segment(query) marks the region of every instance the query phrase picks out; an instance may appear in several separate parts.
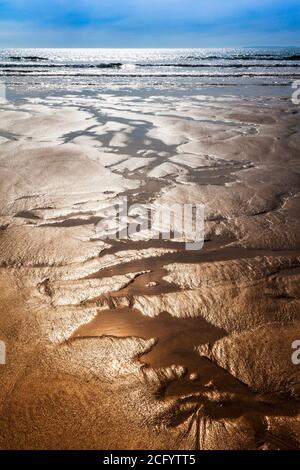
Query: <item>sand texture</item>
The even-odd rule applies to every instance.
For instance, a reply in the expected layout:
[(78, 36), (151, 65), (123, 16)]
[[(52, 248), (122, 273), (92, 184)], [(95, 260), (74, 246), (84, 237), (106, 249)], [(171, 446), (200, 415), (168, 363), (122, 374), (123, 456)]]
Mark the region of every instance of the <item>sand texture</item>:
[[(287, 100), (278, 98), (252, 99), (193, 96), (136, 96), (132, 94), (69, 94), (43, 96), (0, 104), (0, 339), (7, 345), (7, 365), (0, 365), (0, 449), (295, 449), (300, 447), (300, 366), (292, 363), (292, 342), (300, 339), (300, 143), (299, 122), (300, 110)], [(194, 252), (185, 249), (184, 241), (149, 240), (146, 233), (143, 241), (100, 239), (97, 226), (114, 202), (126, 195), (130, 203), (154, 204), (197, 203), (205, 204), (205, 242), (202, 250)]]

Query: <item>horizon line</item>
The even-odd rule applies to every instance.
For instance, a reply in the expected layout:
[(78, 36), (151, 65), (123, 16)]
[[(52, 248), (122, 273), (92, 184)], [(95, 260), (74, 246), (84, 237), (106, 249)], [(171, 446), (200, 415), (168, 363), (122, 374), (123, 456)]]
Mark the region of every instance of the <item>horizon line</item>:
[(184, 49), (188, 50), (193, 49), (221, 49), (244, 48), (300, 48), (300, 44), (298, 45), (292, 44), (290, 45), (238, 45), (240, 46), (235, 45), (223, 47), (211, 46), (199, 47), (201, 46), (181, 47), (180, 46), (174, 47), (169, 47), (163, 46), (153, 47), (139, 46), (135, 47), (131, 46), (130, 47), (122, 46), (117, 47), (101, 46), (89, 46), (91, 47), (84, 46), (80, 47), (70, 46), (71, 47), (55, 46), (42, 47), (34, 46), (8, 46), (10, 47), (0, 45), (0, 49), (62, 49)]

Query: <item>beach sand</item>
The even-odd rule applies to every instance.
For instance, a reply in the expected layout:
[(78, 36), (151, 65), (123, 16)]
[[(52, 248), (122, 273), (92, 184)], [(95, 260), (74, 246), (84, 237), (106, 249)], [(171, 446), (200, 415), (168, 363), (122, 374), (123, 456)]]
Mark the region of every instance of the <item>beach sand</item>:
[[(113, 93), (77, 93), (70, 92), (1, 103), (0, 116), (0, 338), (7, 346), (7, 364), (0, 368), (0, 449), (292, 449), (300, 447), (300, 366), (292, 363), (292, 342), (300, 339), (300, 243), (299, 108), (286, 99), (195, 95), (189, 96)], [(142, 240), (101, 240), (96, 225), (102, 220), (104, 208), (113, 204), (121, 196), (127, 196), (130, 203), (149, 204), (196, 203), (205, 205), (205, 240), (203, 250), (186, 251), (184, 241)]]

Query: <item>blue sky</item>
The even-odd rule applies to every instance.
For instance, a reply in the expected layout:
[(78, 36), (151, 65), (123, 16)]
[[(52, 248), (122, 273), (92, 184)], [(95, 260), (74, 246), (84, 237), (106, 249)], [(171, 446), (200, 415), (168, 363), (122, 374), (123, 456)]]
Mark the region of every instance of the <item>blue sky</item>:
[(0, 47), (226, 47), (260, 45), (273, 46), (300, 45), (300, 0), (80, 0), (0, 0)]

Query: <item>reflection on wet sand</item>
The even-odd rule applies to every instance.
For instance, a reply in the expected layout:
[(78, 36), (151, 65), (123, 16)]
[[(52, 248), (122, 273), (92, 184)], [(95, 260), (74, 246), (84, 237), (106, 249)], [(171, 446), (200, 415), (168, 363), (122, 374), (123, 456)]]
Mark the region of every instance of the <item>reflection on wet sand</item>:
[(126, 337), (131, 336), (140, 337), (145, 339), (156, 338), (157, 342), (154, 348), (148, 353), (141, 358), (142, 362), (150, 365), (153, 367), (165, 367), (175, 364), (181, 365), (188, 368), (188, 374), (200, 374), (198, 385), (206, 381), (210, 378), (201, 366), (206, 362), (208, 366), (211, 363), (200, 358), (194, 349), (198, 345), (216, 341), (226, 334), (219, 329), (211, 325), (202, 318), (195, 318), (177, 319), (165, 312), (154, 318), (146, 317), (137, 310), (128, 308), (120, 308), (118, 309), (101, 311), (92, 322), (79, 328), (74, 334), (75, 337), (100, 336), (105, 336)]
[[(291, 363), (291, 343), (300, 335), (299, 280), (300, 258), (300, 202), (298, 110), (284, 99), (189, 96), (142, 96), (94, 93), (85, 95), (69, 92), (61, 95), (45, 96), (1, 105), (0, 131), (5, 140), (1, 143), (0, 266), (0, 338), (7, 344), (8, 364), (1, 370), (0, 413), (0, 448), (129, 449), (275, 449), (300, 448), (300, 369)], [(129, 203), (162, 205), (198, 203), (205, 205), (205, 241), (203, 249), (197, 252), (186, 250), (184, 241), (142, 240), (102, 240), (96, 226), (103, 218), (103, 208), (112, 206), (120, 196), (127, 196)]]

